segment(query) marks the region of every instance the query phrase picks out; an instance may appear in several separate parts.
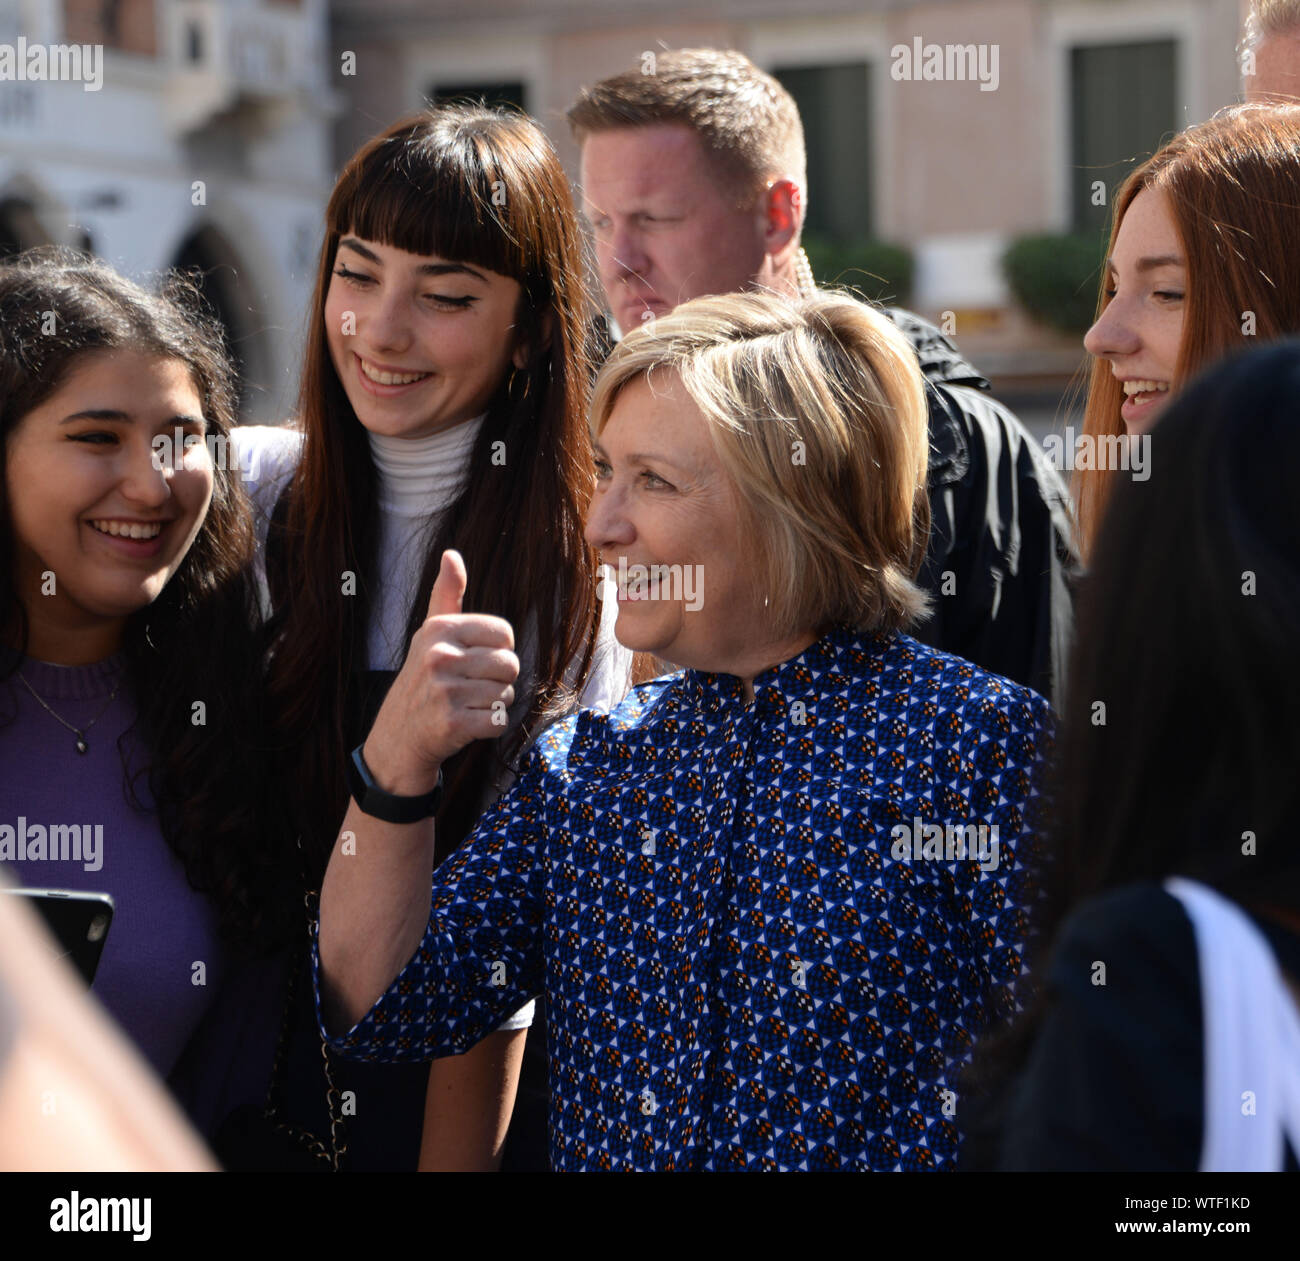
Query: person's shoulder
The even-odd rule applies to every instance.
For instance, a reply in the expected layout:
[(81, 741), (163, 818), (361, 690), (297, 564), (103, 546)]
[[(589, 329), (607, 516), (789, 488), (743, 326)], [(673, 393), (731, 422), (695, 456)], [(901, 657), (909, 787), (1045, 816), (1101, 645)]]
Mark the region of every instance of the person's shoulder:
[(1127, 1045), (1141, 1049), (1147, 1075), (1157, 1077), (1161, 1062), (1169, 1073), (1188, 1068), (1188, 1090), (1194, 1087), (1199, 1066), (1184, 1060), (1198, 1051), (1202, 1024), (1199, 959), (1193, 926), (1181, 903), (1158, 884), (1143, 882), (1114, 889), (1088, 899), (1073, 909), (1059, 927), (1048, 957), (1044, 980), (1049, 1001), (1070, 1013), (1080, 1028), (1104, 1031), (1112, 1046)]
[(592, 710), (584, 711), (578, 716), (582, 736), (589, 741), (619, 743), (635, 738), (667, 711), (681, 706), (683, 673), (677, 672), (661, 676), (631, 687), (619, 703), (606, 712)]
[(964, 659), (898, 634), (887, 645), (873, 686), (849, 701), (872, 704), (880, 713), (898, 715), (910, 739), (920, 732), (928, 732), (940, 754), (935, 760), (951, 773), (962, 768), (953, 789), (977, 801), (1016, 813), (1030, 806), (1045, 789), (1044, 775), (1054, 750), (1055, 724), (1051, 706), (1040, 694), (1021, 684), (992, 673)]
[(913, 313), (899, 308), (885, 308), (885, 313), (911, 343), (928, 388), (932, 453), (931, 476), (943, 482), (958, 481), (1005, 462), (1016, 468), (1031, 471), (1050, 497), (1064, 497), (1064, 482), (1030, 431), (1008, 406), (991, 395), (991, 384), (940, 329)]
[(1064, 481), (1049, 457), (1047, 451), (1009, 407), (985, 391), (962, 382), (931, 382), (931, 390), (941, 406), (941, 416), (932, 405), (930, 423), (932, 443), (941, 450), (948, 444), (965, 452), (964, 476), (994, 478), (999, 469), (1012, 470), (1018, 483), (1030, 481), (1040, 488), (1039, 493), (1044, 500), (1065, 502), (1068, 497)]
[(578, 764), (592, 765), (630, 757), (632, 746), (644, 737), (660, 716), (680, 706), (681, 672), (663, 676), (632, 687), (618, 704), (609, 709), (584, 708), (554, 723), (542, 732), (534, 746), (536, 756), (546, 773), (572, 773)]
[(998, 1167), (1004, 1170), (1192, 1170), (1197, 1167), (1202, 1137), (1203, 1063), (1198, 959), (1192, 929), (1178, 902), (1155, 883), (1136, 883), (1095, 895), (1076, 906), (1058, 929), (1043, 976), (1041, 1017), (1034, 1044), (1005, 1109)]
[(275, 498), (296, 469), (301, 458), (304, 438), (302, 431), (292, 425), (268, 426), (239, 426), (234, 429), (231, 436), (244, 484), (258, 505), (269, 511), (274, 505), (263, 502), (273, 488)]
[[(1010, 503), (1040, 502), (1060, 523), (1058, 527), (1068, 535), (1069, 497), (1062, 477), (1032, 433), (1007, 405), (992, 396), (990, 383), (941, 330), (914, 313), (900, 308), (884, 308), (884, 313), (910, 342), (925, 380), (930, 448), (927, 476), (931, 489), (966, 487), (969, 510), (987, 511), (988, 496), (978, 493), (978, 487), (998, 488), (999, 516), (1007, 517)], [(1015, 486), (1014, 499), (1008, 499), (1007, 487)]]
[(972, 726), (990, 722), (998, 727), (1009, 721), (1013, 726), (1050, 728), (1053, 724), (1051, 706), (1044, 697), (1027, 686), (991, 672), (967, 660), (899, 633), (889, 640), (884, 661), (892, 668), (904, 672), (915, 698), (932, 700), (940, 712), (958, 712)]
[(1092, 998), (1102, 986), (1147, 993), (1164, 1004), (1168, 1000), (1185, 1005), (1194, 1004), (1199, 991), (1197, 983), (1198, 960), (1194, 930), (1182, 903), (1158, 884), (1143, 882), (1108, 891), (1082, 902), (1064, 919), (1057, 933), (1048, 967), (1048, 984)]
[(986, 390), (990, 383), (959, 350), (954, 342), (936, 326), (913, 312), (897, 307), (884, 307), (883, 312), (908, 341), (916, 354), (923, 374), (931, 383), (959, 383)]
[(1057, 940), (1065, 945), (1086, 944), (1102, 940), (1122, 941), (1128, 944), (1160, 946), (1183, 939), (1181, 945), (1195, 946), (1191, 922), (1180, 900), (1156, 882), (1137, 882), (1100, 893), (1079, 904), (1064, 919)]
[(682, 704), (685, 673), (679, 670), (662, 675), (631, 687), (621, 703), (609, 715), (611, 730), (617, 732), (633, 730), (652, 720), (655, 714), (666, 705), (670, 707)]

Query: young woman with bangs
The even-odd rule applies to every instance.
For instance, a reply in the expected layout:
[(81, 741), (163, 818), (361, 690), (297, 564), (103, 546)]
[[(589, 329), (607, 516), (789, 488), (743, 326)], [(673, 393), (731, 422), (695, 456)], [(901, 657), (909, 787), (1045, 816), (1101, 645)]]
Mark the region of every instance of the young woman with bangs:
[[(587, 347), (590, 316), (579, 230), (565, 173), (541, 129), (523, 116), (469, 106), (448, 106), (399, 122), (362, 148), (346, 166), (329, 201), (308, 338), (298, 421), (292, 428), (240, 430), (241, 457), (262, 516), (273, 647), (270, 680), (286, 836), (302, 848), (307, 886), (316, 890), (336, 840), (366, 862), (367, 819), (414, 811), (435, 815), (438, 859), (452, 853), (512, 775), (512, 768), (541, 725), (580, 704), (609, 708), (626, 690), (631, 659), (602, 622), (594, 550), (583, 540), (583, 517), (594, 483), (586, 416), (591, 367)], [(323, 1116), (319, 1041), (307, 984), (296, 993), (293, 1038), (302, 1056), (283, 1072), (283, 1112), (297, 1111), (316, 1135), (348, 1131), (346, 1169), (498, 1167), (532, 1004), (464, 1055), (403, 1069), (335, 1064), (330, 1116)], [(401, 785), (375, 782), (365, 764), (376, 740), (401, 739), (401, 715), (374, 722), (413, 637), (434, 613), (447, 693), (481, 696), (480, 722), (455, 738), (459, 752), (445, 762), (438, 799), (403, 797)], [(343, 1125), (337, 1101), (350, 1088), (357, 1102)]]
[[(1179, 135), (1129, 176), (1117, 196), (1097, 319), (1084, 341), (1094, 360), (1084, 420), (1084, 437), (1093, 451), (1115, 449), (1118, 438), (1141, 439), (1184, 383), (1227, 354), (1300, 331), (1300, 284), (1296, 283), (1294, 252), (1300, 233), (1300, 106), (1253, 104), (1229, 108)], [(1104, 510), (1120, 470), (1095, 467), (1075, 470), (1074, 486), (1081, 546), (1085, 560), (1096, 538)]]

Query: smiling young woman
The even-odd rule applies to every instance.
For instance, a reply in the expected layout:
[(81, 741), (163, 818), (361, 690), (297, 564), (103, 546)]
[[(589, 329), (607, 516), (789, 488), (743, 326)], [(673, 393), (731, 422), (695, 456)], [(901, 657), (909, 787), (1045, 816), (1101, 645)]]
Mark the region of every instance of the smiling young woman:
[[(1084, 342), (1094, 359), (1083, 430), (1096, 450), (1125, 434), (1139, 436), (1150, 429), (1181, 386), (1224, 355), (1300, 331), (1300, 287), (1293, 283), (1295, 242), (1300, 235), (1300, 106), (1245, 105), (1224, 110), (1205, 123), (1183, 132), (1128, 177), (1115, 199), (1114, 219), (1095, 323)], [(1094, 543), (1116, 473), (1112, 468), (1077, 469), (1073, 478), (1081, 545), (1085, 559)]]
[[(551, 718), (579, 703), (609, 707), (626, 691), (630, 658), (601, 623), (594, 553), (581, 528), (593, 481), (585, 414), (592, 368), (586, 345), (590, 320), (579, 231), (566, 176), (543, 132), (522, 115), (457, 105), (403, 120), (363, 147), (346, 166), (328, 203), (296, 428), (240, 432), (241, 461), (258, 467), (252, 490), (263, 511), (274, 652), (271, 679), (288, 836), (300, 836), (315, 883), (341, 833), (365, 847), (376, 819), (350, 800), (347, 770), (352, 752), (366, 742), (356, 775), (386, 740), (403, 736), (382, 705), (416, 635), (426, 624), (445, 551), (460, 553), (433, 602), (445, 611), (448, 640), (437, 644), (458, 687), (481, 687), (492, 722), (460, 740), (414, 796), (429, 798), (440, 768), (444, 791), (435, 808), (438, 856), (454, 850), (505, 783), (532, 736)], [(491, 1168), (497, 1163), (514, 1093), (527, 1007), (467, 1054), (407, 1071), (338, 1065), (369, 1103), (351, 1129), (349, 1168), (412, 1168), (422, 1145), (415, 1092), (428, 1093), (422, 1167)], [(473, 676), (476, 645), (454, 639), (463, 632), (504, 636), (487, 665), (491, 680)], [(360, 796), (403, 793), (401, 784), (373, 783)], [(315, 1036), (309, 1001), (299, 1014), (305, 1043)], [(319, 1064), (319, 1042), (302, 1050)]]
[(187, 364), (139, 349), (87, 354), (70, 369), (61, 387), (26, 415), (10, 435), (6, 460), (10, 519), (14, 530), (13, 581), (28, 615), (28, 649), (39, 658), (73, 666), (102, 659), (119, 648), (128, 616), (157, 599), (186, 555), (203, 522), (213, 493), (214, 471), (201, 440), (166, 476), (155, 465), (153, 439), (160, 433), (170, 440), (174, 430), (201, 438), (207, 432), (198, 388)]
[(527, 368), (527, 349), (514, 335), (516, 315), (523, 293), (518, 281), (483, 267), (416, 254), (349, 234), (342, 238), (325, 301), (324, 324), (330, 359), (357, 418), (370, 434), (409, 439), (428, 437), (484, 415), (511, 367), (518, 371)]
[[(217, 332), (197, 315), (198, 293), (175, 279), (156, 297), (98, 263), (68, 252), (37, 249), (0, 265), (0, 861), (25, 885), (111, 894), (117, 909), (95, 980), (95, 993), (164, 1078), (178, 1068), (238, 955), (268, 952), (292, 929), (282, 865), (260, 828), (263, 742), (252, 515), (236, 474), (211, 457), (233, 424), (232, 372)], [(231, 1075), (230, 1058), (213, 1065), (215, 1079)]]

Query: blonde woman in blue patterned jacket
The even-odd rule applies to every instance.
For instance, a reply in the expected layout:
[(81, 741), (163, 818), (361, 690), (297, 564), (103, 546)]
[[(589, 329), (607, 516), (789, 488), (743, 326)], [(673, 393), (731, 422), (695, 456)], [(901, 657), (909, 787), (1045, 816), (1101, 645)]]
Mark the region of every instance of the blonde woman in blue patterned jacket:
[(1021, 972), (1038, 767), (1050, 744), (1050, 709), (1038, 694), (908, 638), (904, 630), (925, 606), (913, 579), (926, 546), (926, 412), (921, 378), (909, 345), (884, 317), (848, 297), (822, 294), (795, 303), (753, 294), (697, 299), (622, 340), (599, 377), (592, 412), (598, 485), (586, 531), (607, 564), (620, 642), (683, 668), (635, 689), (612, 714), (586, 711), (543, 732), (513, 787), (483, 818), (467, 845), (432, 876), (433, 824), (377, 818), (434, 789), (441, 762), (487, 729), (494, 704), (510, 701), (513, 631), (501, 620), (458, 613), (464, 564), (447, 552), (426, 620), (363, 750), (371, 779), (353, 800), (323, 890), (316, 973), (324, 1030), (341, 1053), (379, 1060), (421, 1059), (465, 1050), (529, 997), (545, 993), (550, 1013), (551, 1150), (555, 1169), (951, 1169), (960, 1139), (954, 1072), (989, 1017), (1008, 1009)]

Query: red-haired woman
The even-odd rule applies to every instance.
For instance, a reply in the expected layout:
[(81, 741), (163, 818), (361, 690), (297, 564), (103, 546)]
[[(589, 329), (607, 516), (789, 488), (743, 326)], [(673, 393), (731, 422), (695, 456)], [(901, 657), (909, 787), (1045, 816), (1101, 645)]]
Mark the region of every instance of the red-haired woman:
[(1084, 420), (1084, 438), (1094, 455), (1088, 468), (1076, 469), (1074, 484), (1083, 554), (1090, 552), (1116, 473), (1110, 453), (1149, 430), (1173, 393), (1203, 369), (1230, 352), (1300, 331), (1300, 286), (1295, 279), (1294, 251), (1300, 236), (1300, 106), (1247, 105), (1226, 109), (1207, 122), (1183, 132), (1130, 175), (1118, 195), (1096, 322), (1084, 340), (1095, 359)]
[[(591, 369), (586, 342), (590, 321), (580, 234), (565, 173), (543, 132), (525, 116), (454, 105), (401, 121), (363, 147), (346, 166), (329, 201), (307, 345), (298, 424), (292, 429), (242, 430), (240, 455), (263, 510), (273, 646), (270, 686), (278, 731), (288, 837), (299, 837), (314, 889), (350, 808), (372, 816), (417, 809), (435, 815), (439, 859), (455, 849), (509, 778), (520, 753), (545, 721), (578, 704), (608, 707), (626, 691), (630, 657), (601, 625), (595, 554), (583, 538), (583, 517), (594, 482), (585, 418)], [(468, 580), (444, 647), (448, 674), (485, 695), (480, 735), (446, 764), (440, 801), (400, 799), (401, 786), (372, 781), (362, 746), (411, 638), (426, 620), (443, 552), (458, 551)], [(414, 1069), (427, 1094), (421, 1168), (492, 1168), (499, 1162), (530, 1014), (527, 1010), (466, 1054)], [(334, 1087), (354, 1079), (355, 1111), (315, 1116), (318, 1135), (347, 1116), (348, 1168), (413, 1167), (421, 1113), (391, 1068), (360, 1075), (338, 1064)], [(482, 668), (483, 649), (456, 639), (505, 622), (514, 631)], [(322, 1106), (296, 1071), (284, 1085), (307, 1108)], [(302, 1040), (314, 1037), (315, 1020), (300, 990), (296, 1024)]]

